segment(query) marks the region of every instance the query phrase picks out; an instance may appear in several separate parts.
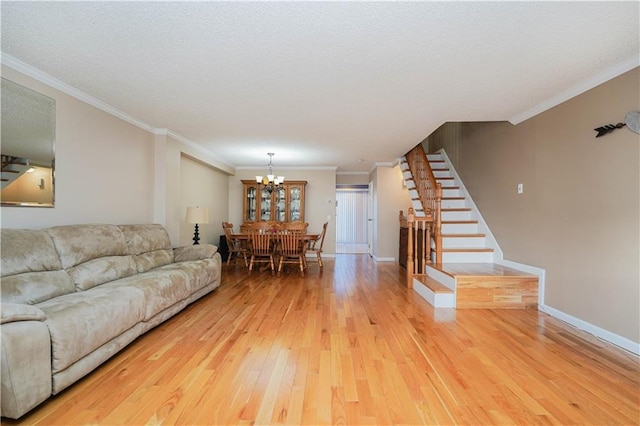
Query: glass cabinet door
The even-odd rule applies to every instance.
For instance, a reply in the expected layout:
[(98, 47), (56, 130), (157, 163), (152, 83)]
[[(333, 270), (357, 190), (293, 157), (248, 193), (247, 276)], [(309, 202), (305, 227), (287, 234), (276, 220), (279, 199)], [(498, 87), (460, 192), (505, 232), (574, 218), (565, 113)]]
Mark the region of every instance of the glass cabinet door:
[(286, 222), (286, 190), (281, 187), (275, 190), (275, 206), (274, 212), (275, 220), (279, 222)]
[(251, 222), (256, 220), (256, 197), (257, 189), (254, 187), (248, 187), (246, 190), (246, 201), (245, 199), (246, 205), (245, 216), (244, 220), (247, 221), (251, 221)]
[(265, 189), (262, 189), (261, 194), (260, 207), (261, 205), (261, 215), (259, 220), (268, 221), (272, 220), (271, 215), (271, 193)]
[(300, 221), (302, 216), (301, 215), (301, 205), (302, 191), (299, 186), (292, 186), (289, 190), (289, 197), (290, 195), (289, 202), (289, 221)]

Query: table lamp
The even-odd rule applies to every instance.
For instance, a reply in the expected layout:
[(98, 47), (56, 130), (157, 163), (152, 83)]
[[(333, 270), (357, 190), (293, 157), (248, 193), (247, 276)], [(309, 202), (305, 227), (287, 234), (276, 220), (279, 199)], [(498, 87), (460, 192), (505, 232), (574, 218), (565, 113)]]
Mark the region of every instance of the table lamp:
[(198, 206), (193, 207), (189, 206), (186, 213), (186, 222), (195, 225), (193, 243), (194, 245), (198, 245), (200, 240), (199, 233), (199, 229), (198, 224), (207, 224), (209, 221), (209, 215), (208, 208), (202, 208)]

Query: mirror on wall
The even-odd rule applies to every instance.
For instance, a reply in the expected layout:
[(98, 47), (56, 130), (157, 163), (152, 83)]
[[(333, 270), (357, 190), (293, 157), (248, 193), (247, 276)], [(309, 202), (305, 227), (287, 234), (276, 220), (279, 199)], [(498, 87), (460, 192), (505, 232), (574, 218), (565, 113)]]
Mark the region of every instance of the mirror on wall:
[(1, 171), (1, 186), (0, 201), (3, 206), (54, 207), (55, 159), (55, 100), (6, 79), (1, 78), (1, 133), (0, 150), (2, 166)]

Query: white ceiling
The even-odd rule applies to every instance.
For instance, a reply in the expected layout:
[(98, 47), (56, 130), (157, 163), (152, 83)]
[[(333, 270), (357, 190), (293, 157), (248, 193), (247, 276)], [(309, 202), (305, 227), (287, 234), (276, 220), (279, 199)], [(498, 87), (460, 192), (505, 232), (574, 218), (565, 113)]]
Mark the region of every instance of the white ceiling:
[(268, 161), (267, 152), (275, 152), (274, 169), (280, 166), (337, 166), (339, 171), (368, 171), (374, 162), (393, 162), (447, 121), (520, 121), (589, 87), (589, 82), (610, 78), (639, 64), (640, 2), (132, 2), (1, 2), (1, 51), (154, 128), (167, 129), (210, 150), (229, 166), (264, 166)]

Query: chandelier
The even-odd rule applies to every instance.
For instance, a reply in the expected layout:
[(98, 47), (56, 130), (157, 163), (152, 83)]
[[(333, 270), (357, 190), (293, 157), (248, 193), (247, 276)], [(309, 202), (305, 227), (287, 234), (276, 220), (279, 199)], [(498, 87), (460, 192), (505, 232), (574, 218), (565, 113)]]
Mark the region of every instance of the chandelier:
[(284, 182), (285, 178), (284, 176), (274, 176), (272, 168), (272, 158), (274, 154), (271, 152), (266, 154), (269, 156), (268, 173), (266, 176), (256, 176), (256, 182), (264, 185), (265, 189), (270, 193), (281, 184)]

